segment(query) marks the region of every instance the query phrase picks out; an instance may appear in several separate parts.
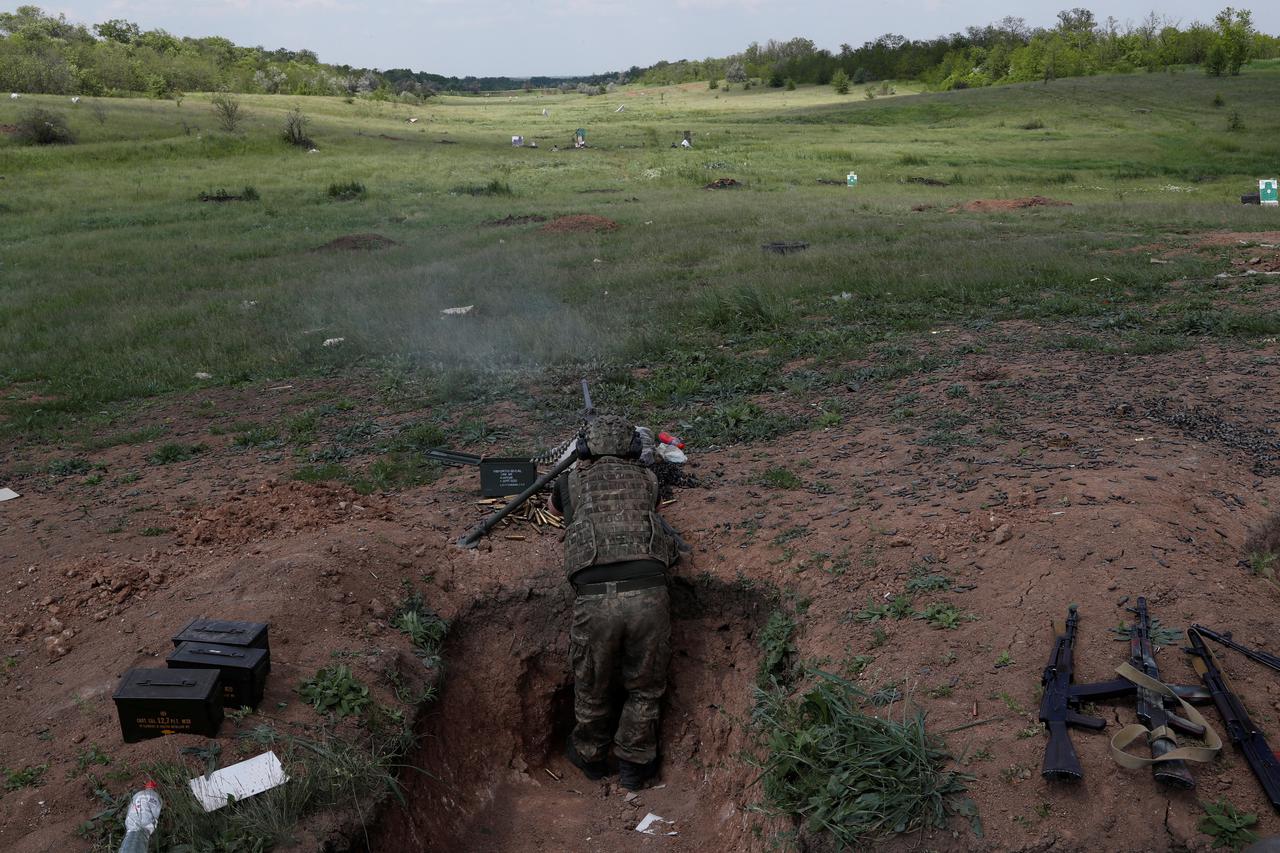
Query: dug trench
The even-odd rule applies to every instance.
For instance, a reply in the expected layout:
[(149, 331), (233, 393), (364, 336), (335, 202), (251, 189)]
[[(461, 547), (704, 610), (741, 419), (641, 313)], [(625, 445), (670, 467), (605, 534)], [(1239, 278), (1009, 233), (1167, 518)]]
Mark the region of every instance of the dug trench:
[[(746, 725), (759, 653), (756, 635), (777, 602), (765, 587), (678, 576), (672, 580), (672, 656), (661, 724), (661, 772), (654, 786), (633, 795), (618, 787), (616, 776), (591, 782), (564, 758), (564, 748), (573, 724), (573, 685), (568, 660), (568, 628), (573, 599), (564, 582), (554, 582), (475, 602), (457, 616), (445, 652), (445, 676), (439, 700), (420, 718), (418, 747), (405, 763), (412, 768), (402, 775), (403, 797), (391, 805), (369, 837), (369, 850), (576, 851), (645, 849), (656, 841), (669, 850), (693, 850), (712, 843), (719, 849), (737, 849), (751, 822), (741, 808), (756, 771), (740, 759), (750, 742)], [(634, 830), (650, 811), (669, 820), (654, 838)]]

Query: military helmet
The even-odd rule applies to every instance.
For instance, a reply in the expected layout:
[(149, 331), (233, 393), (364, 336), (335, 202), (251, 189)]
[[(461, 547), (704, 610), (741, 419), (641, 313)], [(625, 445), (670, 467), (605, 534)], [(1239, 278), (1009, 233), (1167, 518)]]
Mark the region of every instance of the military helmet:
[(626, 418), (610, 415), (598, 416), (590, 425), (587, 434), (587, 443), (590, 453), (595, 456), (607, 455), (623, 457), (633, 455), (633, 441), (635, 437), (635, 428)]

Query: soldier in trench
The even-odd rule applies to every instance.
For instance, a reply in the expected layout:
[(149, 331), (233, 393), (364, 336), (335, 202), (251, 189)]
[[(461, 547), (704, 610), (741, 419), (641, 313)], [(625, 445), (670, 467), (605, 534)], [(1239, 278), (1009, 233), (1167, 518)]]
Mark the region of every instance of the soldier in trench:
[[(566, 757), (590, 779), (600, 779), (609, 774), (608, 756), (611, 744), (618, 761), (620, 785), (632, 791), (642, 788), (657, 772), (659, 704), (664, 693), (670, 652), (670, 608), (666, 573), (679, 556), (677, 542), (657, 515), (658, 487), (656, 475), (641, 462), (642, 438), (630, 421), (614, 416), (600, 416), (590, 425), (586, 439), (588, 454), (557, 479), (550, 506), (565, 517), (564, 568), (576, 593), (570, 637), (576, 723), (567, 746)], [(611, 697), (615, 671), (627, 695), (615, 728)]]

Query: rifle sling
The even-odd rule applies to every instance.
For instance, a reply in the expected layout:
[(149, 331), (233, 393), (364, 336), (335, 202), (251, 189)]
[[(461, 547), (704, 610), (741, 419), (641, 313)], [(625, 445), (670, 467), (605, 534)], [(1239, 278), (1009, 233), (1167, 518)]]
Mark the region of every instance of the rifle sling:
[(1196, 709), (1174, 693), (1167, 685), (1146, 675), (1127, 662), (1116, 668), (1117, 674), (1139, 686), (1153, 691), (1164, 697), (1176, 699), (1181, 706), (1186, 718), (1196, 724), (1204, 727), (1205, 747), (1177, 747), (1156, 758), (1143, 758), (1127, 753), (1125, 749), (1140, 738), (1145, 738), (1147, 742), (1163, 739), (1176, 743), (1173, 733), (1168, 726), (1161, 726), (1151, 731), (1138, 722), (1123, 728), (1113, 736), (1110, 745), (1111, 756), (1122, 767), (1134, 769), (1177, 760), (1205, 763), (1212, 761), (1222, 747), (1221, 738)]

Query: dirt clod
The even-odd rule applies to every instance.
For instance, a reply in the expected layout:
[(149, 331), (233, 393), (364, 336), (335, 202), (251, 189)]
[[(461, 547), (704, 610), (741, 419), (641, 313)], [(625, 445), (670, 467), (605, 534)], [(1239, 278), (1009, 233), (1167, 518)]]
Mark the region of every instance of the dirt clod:
[(981, 199), (972, 201), (950, 208), (947, 212), (993, 212), (1045, 206), (1072, 206), (1070, 202), (1060, 201), (1037, 195), (1023, 198), (1007, 199)]
[(364, 234), (346, 235), (335, 239), (319, 247), (314, 251), (369, 251), (387, 248), (398, 245), (395, 241), (374, 233)]
[(716, 190), (721, 189), (731, 189), (740, 187), (743, 185), (735, 179), (731, 178), (719, 178), (705, 185), (704, 189)]
[(545, 233), (575, 233), (598, 232), (610, 232), (615, 230), (619, 227), (617, 222), (604, 217), (586, 214), (577, 214), (559, 217), (545, 224), (540, 230)]

